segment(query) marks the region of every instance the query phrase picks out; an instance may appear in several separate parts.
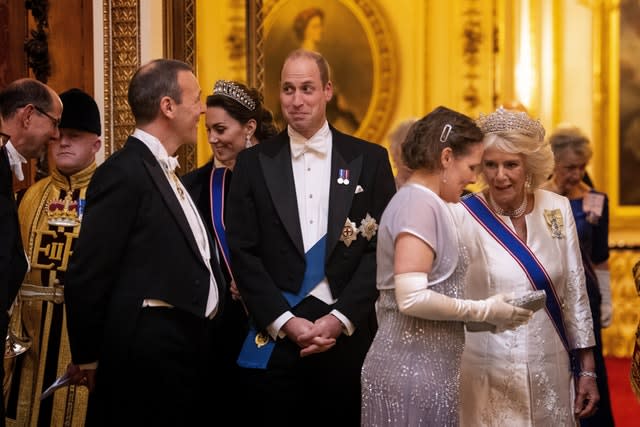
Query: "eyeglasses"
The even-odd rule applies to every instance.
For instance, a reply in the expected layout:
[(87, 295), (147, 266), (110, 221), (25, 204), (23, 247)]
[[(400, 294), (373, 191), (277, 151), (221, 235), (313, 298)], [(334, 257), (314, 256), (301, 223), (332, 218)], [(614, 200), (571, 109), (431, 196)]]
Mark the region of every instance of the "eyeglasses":
[(40, 113), (44, 115), (51, 120), (54, 127), (54, 128), (58, 128), (60, 123), (61, 119), (57, 118), (54, 117), (45, 111), (40, 107), (36, 105), (32, 106)]

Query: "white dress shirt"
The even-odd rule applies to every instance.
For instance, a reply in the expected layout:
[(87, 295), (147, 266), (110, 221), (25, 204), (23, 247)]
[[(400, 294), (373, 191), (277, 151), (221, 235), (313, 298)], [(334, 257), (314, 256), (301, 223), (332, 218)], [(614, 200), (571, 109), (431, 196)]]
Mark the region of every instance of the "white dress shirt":
[[(327, 232), (331, 178), (332, 134), (327, 121), (311, 138), (307, 139), (288, 126), (292, 157), (292, 166), (294, 178), (298, 210), (305, 252), (312, 248)], [(325, 276), (322, 281), (311, 290), (310, 295), (328, 304), (333, 304), (337, 301), (333, 296), (327, 279)], [(279, 331), (290, 318), (295, 317), (289, 311), (279, 316), (266, 330), (273, 338), (285, 335)], [(355, 328), (349, 320), (337, 310), (332, 310), (331, 314), (338, 318), (345, 328), (345, 333), (351, 335)]]
[(19, 153), (12, 144), (10, 139), (5, 146), (9, 161), (10, 168), (11, 168), (18, 181), (24, 181), (24, 176), (22, 166), (22, 164), (26, 164), (27, 162), (26, 158)]

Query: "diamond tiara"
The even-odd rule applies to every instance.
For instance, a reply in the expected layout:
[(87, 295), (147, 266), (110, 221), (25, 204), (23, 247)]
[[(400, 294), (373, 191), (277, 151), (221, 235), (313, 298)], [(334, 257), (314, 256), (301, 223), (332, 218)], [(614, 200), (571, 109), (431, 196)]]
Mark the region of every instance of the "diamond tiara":
[(487, 115), (481, 114), (476, 122), (481, 131), (486, 134), (491, 133), (495, 133), (518, 132), (541, 141), (545, 138), (545, 129), (539, 120), (532, 119), (527, 113), (518, 111), (509, 110), (499, 107), (496, 111)]
[(214, 86), (213, 95), (219, 95), (227, 97), (232, 99), (244, 106), (246, 108), (251, 111), (255, 110), (256, 106), (255, 101), (251, 98), (247, 92), (233, 82), (224, 80), (217, 80)]

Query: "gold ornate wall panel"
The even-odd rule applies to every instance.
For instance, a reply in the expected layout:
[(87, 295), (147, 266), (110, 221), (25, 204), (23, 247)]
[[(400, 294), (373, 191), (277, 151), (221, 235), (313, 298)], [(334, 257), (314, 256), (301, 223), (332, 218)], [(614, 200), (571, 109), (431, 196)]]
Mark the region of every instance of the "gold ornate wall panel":
[(610, 253), (611, 286), (614, 312), (612, 325), (608, 328), (604, 329), (602, 333), (604, 352), (605, 356), (624, 357), (630, 357), (632, 353), (637, 325), (640, 318), (640, 298), (637, 293), (632, 273), (632, 267), (640, 258), (640, 249), (614, 249)]
[(104, 45), (104, 105), (105, 123), (103, 136), (106, 158), (122, 146), (134, 128), (135, 124), (128, 105), (127, 98), (128, 85), (131, 78), (140, 64), (140, 14), (138, 0), (104, 0), (103, 5)]
[[(197, 48), (196, 37), (196, 9), (195, 0), (164, 0), (163, 7), (165, 20), (164, 25), (164, 57), (183, 61), (190, 65), (197, 74), (197, 69), (196, 52)], [(191, 144), (184, 144), (176, 152), (181, 166), (180, 168), (181, 174), (191, 171), (197, 167), (196, 150), (196, 146)]]

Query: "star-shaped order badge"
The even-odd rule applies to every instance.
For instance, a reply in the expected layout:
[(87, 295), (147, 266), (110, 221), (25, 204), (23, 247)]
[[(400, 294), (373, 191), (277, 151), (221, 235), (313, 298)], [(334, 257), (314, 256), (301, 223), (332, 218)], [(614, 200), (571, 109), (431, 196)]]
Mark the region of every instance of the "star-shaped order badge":
[(341, 234), (339, 240), (343, 242), (348, 248), (354, 240), (356, 240), (358, 234), (360, 230), (356, 227), (356, 223), (347, 218)]
[(369, 213), (367, 213), (366, 217), (361, 220), (361, 224), (359, 228), (361, 235), (365, 237), (369, 241), (375, 236), (378, 228), (378, 225), (375, 218), (371, 217)]

